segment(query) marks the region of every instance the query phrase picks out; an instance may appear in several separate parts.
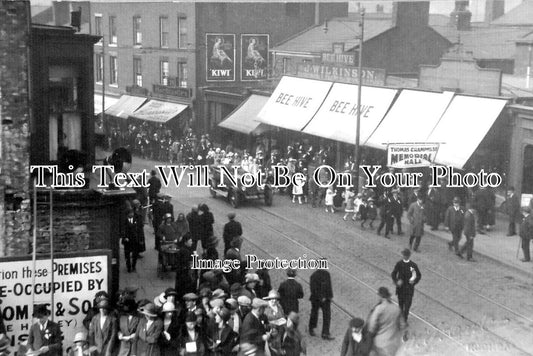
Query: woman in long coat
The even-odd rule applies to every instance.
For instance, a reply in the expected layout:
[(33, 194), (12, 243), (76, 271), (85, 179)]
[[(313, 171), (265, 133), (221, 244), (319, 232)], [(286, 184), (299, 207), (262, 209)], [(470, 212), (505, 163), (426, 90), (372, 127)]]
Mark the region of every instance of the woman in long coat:
[(367, 324), (369, 333), (373, 338), (371, 351), (374, 356), (395, 356), (401, 347), (403, 332), (405, 328), (405, 321), (398, 306), (391, 301), (391, 295), (387, 288), (381, 286), (377, 292), (381, 299), (379, 303), (373, 308), (368, 318)]
[(120, 342), (120, 346), (118, 356), (129, 356), (133, 355), (132, 350), (133, 350), (133, 346), (136, 342), (135, 337), (140, 318), (137, 312), (137, 305), (135, 301), (130, 299), (126, 299), (122, 308), (123, 313), (119, 319), (119, 327), (118, 338)]
[(152, 303), (148, 303), (139, 310), (145, 317), (141, 319), (138, 325), (136, 333), (136, 341), (132, 354), (136, 356), (160, 356), (159, 338), (163, 329), (163, 324), (162, 320), (158, 318), (156, 306)]
[(181, 326), (176, 311), (175, 304), (167, 301), (162, 307), (163, 321), (163, 329), (160, 336), (159, 341), (160, 348), (162, 356), (173, 356), (177, 354), (179, 345), (180, 330)]
[(202, 245), (202, 247), (205, 251), (207, 248), (207, 242), (212, 235), (213, 237), (213, 230), (214, 218), (213, 214), (209, 211), (209, 207), (205, 204), (202, 204), (199, 208), (198, 215), (199, 213), (199, 232), (200, 238)]

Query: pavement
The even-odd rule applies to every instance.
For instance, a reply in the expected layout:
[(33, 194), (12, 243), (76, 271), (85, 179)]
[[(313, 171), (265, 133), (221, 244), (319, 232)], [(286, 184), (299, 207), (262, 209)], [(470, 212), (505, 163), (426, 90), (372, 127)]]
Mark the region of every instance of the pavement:
[[(533, 276), (533, 262), (522, 262), (523, 254), (518, 234), (513, 236), (507, 236), (508, 218), (502, 214), (498, 214), (495, 227), (484, 234), (477, 234), (474, 241), (474, 256), (477, 254), (484, 256), (496, 262), (498, 262)], [(451, 241), (451, 233), (444, 230), (442, 223), (437, 231), (431, 231), (427, 225), (424, 230), (429, 234), (434, 236), (447, 242)], [(443, 244), (443, 250), (448, 248), (447, 244)], [(403, 225), (408, 224), (406, 218)], [(461, 242), (461, 245), (464, 241), (464, 236)], [(517, 232), (519, 227), (517, 223)]]

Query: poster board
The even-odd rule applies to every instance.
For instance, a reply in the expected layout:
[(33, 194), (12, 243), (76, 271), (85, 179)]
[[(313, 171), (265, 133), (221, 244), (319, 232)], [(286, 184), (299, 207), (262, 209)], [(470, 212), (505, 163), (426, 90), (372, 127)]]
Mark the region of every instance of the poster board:
[(400, 169), (422, 167), (430, 166), (434, 161), (439, 149), (439, 143), (399, 143), (397, 144), (389, 144), (387, 147), (387, 166)]
[[(35, 304), (48, 304), (48, 310), (52, 311), (51, 319), (60, 325), (64, 337), (63, 350), (69, 347), (77, 331), (84, 327), (82, 323), (87, 312), (92, 306), (94, 296), (99, 290), (109, 291), (111, 283), (111, 250), (95, 250), (88, 252), (78, 253), (58, 254), (54, 256), (54, 307), (51, 309), (51, 259), (47, 256), (38, 256), (36, 263), (35, 288)], [(33, 310), (32, 297), (32, 256), (0, 258), (0, 298), (3, 302), (0, 306), (8, 336), (11, 342), (10, 349), (13, 354), (18, 348), (19, 343), (23, 343), (27, 340), (30, 327), (35, 320), (32, 317)]]

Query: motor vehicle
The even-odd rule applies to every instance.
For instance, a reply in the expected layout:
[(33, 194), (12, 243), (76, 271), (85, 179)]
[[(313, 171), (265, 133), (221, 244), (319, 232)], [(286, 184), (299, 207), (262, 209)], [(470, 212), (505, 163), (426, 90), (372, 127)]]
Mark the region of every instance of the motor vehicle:
[[(239, 166), (235, 172), (233, 166), (229, 165), (224, 165), (234, 178), (237, 184), (235, 185), (226, 174), (221, 174), (219, 165), (211, 165), (209, 168), (209, 176), (210, 192), (212, 197), (223, 196), (234, 208), (238, 208), (243, 203), (253, 200), (263, 200), (266, 206), (271, 206), (273, 201), (273, 192), (270, 182), (269, 184), (265, 178), (265, 174), (261, 173), (263, 177), (263, 184), (261, 185), (257, 184), (247, 187), (243, 185), (240, 178), (247, 172)], [(220, 185), (222, 178), (225, 186)]]

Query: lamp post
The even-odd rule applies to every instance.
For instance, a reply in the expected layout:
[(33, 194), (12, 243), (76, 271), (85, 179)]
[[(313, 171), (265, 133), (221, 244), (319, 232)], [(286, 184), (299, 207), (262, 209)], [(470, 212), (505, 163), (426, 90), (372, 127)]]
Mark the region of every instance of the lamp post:
[[(359, 176), (360, 154), (360, 129), (361, 107), (362, 81), (362, 56), (364, 36), (364, 19), (365, 11), (363, 7), (360, 12), (361, 18), (360, 25), (361, 31), (359, 39), (358, 67), (358, 88), (357, 105), (356, 128), (356, 133), (354, 153), (354, 162), (355, 160), (354, 175), (356, 180), (355, 185), (355, 193), (358, 193), (359, 185)], [(355, 58), (355, 49), (354, 51), (354, 60)]]

